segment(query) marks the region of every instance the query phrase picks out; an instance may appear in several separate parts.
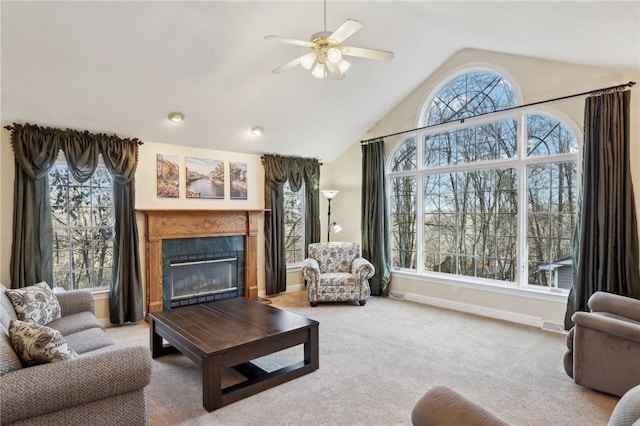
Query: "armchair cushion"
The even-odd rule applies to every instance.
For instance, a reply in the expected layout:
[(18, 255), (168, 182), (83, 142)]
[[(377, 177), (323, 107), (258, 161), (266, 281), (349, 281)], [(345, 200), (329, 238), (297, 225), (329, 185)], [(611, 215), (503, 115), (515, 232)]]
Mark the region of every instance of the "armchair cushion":
[(7, 289), (6, 293), (12, 303), (18, 319), (24, 321), (42, 325), (45, 325), (52, 321), (61, 317), (61, 307), (56, 297), (46, 282), (41, 282), (30, 286), (17, 289)]

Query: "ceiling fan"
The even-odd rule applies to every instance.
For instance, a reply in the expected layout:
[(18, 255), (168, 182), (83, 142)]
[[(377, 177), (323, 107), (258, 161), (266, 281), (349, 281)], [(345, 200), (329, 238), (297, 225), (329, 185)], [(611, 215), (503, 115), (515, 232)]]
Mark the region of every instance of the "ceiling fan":
[(308, 70), (312, 70), (312, 75), (318, 78), (328, 77), (334, 80), (340, 80), (345, 77), (345, 73), (351, 65), (344, 57), (349, 56), (377, 60), (391, 60), (394, 56), (394, 52), (356, 47), (345, 46), (341, 43), (364, 26), (356, 20), (347, 19), (339, 28), (332, 32), (326, 30), (326, 0), (324, 0), (324, 31), (318, 32), (312, 35), (309, 41), (298, 40), (269, 34), (265, 39), (272, 40), (309, 48), (311, 51), (273, 70), (272, 73), (278, 74), (299, 65)]

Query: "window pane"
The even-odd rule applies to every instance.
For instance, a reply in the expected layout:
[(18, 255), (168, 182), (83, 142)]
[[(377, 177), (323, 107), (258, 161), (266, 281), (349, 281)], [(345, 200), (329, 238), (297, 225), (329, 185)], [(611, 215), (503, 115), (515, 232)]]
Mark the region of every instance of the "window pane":
[(396, 151), (392, 161), (391, 169), (395, 172), (416, 170), (417, 162), (416, 142), (415, 137), (411, 137), (404, 142)]
[(424, 266), (425, 270), (508, 281), (515, 281), (517, 221), (517, 174), (515, 169), (508, 168), (428, 175), (424, 177)]
[(394, 267), (407, 268), (416, 269), (416, 203), (415, 199), (416, 185), (416, 177), (411, 177), (405, 177), (395, 178), (391, 180), (391, 216), (392, 238), (392, 263)]
[(568, 289), (571, 285), (573, 272), (572, 245), (576, 216), (577, 162), (561, 162), (556, 163), (532, 165), (527, 167), (528, 203), (528, 262), (529, 284), (543, 286), (555, 287)]
[(50, 198), (52, 206), (53, 242), (53, 259), (54, 287), (61, 287), (68, 290), (104, 288), (110, 286), (113, 261), (114, 216), (113, 211), (113, 179), (103, 164), (99, 165), (93, 177), (82, 183), (77, 182), (70, 173), (65, 163), (60, 162), (49, 171)]
[(578, 147), (576, 139), (573, 133), (568, 127), (558, 120), (551, 117), (539, 115), (529, 115), (527, 118), (527, 155), (532, 156), (537, 156), (552, 155), (578, 152)]
[(297, 191), (293, 193), (287, 181), (284, 185), (284, 223), (286, 263), (301, 263), (304, 259), (304, 185)]
[(460, 164), (499, 159), (509, 158), (517, 155), (517, 120), (509, 120), (500, 122), (492, 123), (454, 131), (427, 136), (424, 141), (424, 167), (432, 167), (453, 164)]
[(517, 98), (511, 86), (502, 76), (487, 72), (472, 72), (456, 78), (443, 87), (433, 100), (424, 117), (424, 126), (432, 125), (451, 121), (509, 108), (517, 105)]

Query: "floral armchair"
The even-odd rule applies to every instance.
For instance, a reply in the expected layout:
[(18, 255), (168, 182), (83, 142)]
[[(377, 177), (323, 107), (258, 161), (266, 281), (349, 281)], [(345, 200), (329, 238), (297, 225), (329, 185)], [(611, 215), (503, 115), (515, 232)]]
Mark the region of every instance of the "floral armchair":
[(308, 248), (308, 258), (303, 261), (302, 272), (307, 284), (307, 295), (311, 306), (315, 307), (318, 302), (351, 301), (358, 301), (362, 307), (370, 296), (370, 287), (368, 281), (375, 273), (374, 266), (360, 255), (360, 245), (356, 243), (344, 242), (311, 243)]

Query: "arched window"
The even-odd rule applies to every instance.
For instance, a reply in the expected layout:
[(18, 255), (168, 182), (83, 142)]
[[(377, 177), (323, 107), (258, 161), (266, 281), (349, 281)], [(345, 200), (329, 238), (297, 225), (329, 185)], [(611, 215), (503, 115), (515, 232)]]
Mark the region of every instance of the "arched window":
[(518, 105), (518, 97), (512, 86), (503, 76), (491, 71), (472, 71), (452, 79), (423, 105), (419, 126), (426, 128), (401, 140), (391, 152), (388, 172), (392, 234), (392, 260), (394, 268), (444, 278), (451, 273), (479, 283), (499, 283), (526, 288), (530, 286), (566, 289), (570, 287), (572, 274), (572, 239), (576, 211), (578, 147), (575, 134), (566, 123), (554, 116), (531, 108), (509, 109)]

